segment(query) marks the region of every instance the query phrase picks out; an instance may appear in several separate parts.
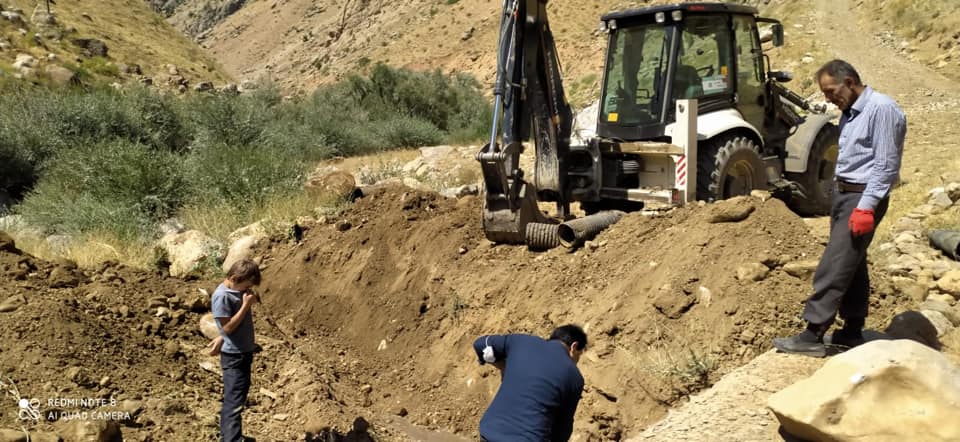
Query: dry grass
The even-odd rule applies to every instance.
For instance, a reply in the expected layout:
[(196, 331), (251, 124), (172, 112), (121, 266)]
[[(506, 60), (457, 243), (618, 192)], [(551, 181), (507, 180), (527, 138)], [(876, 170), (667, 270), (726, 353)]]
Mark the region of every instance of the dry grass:
[(354, 173), (364, 167), (375, 167), (381, 164), (389, 164), (396, 163), (401, 165), (420, 157), (420, 152), (416, 149), (404, 149), (402, 150), (390, 150), (375, 154), (345, 158), (340, 158), (324, 161), (320, 166), (335, 166), (350, 173)]
[(108, 233), (92, 233), (73, 238), (67, 246), (61, 250), (55, 247), (43, 236), (29, 230), (14, 230), (7, 231), (14, 238), (18, 248), (30, 254), (46, 260), (64, 258), (74, 261), (80, 266), (89, 267), (110, 260), (115, 260), (134, 267), (147, 269), (151, 267), (154, 260), (153, 245), (143, 242), (137, 242), (123, 241)]
[(189, 228), (199, 230), (217, 240), (227, 243), (230, 234), (241, 227), (260, 221), (270, 235), (285, 232), (299, 217), (314, 217), (335, 214), (341, 210), (344, 202), (328, 195), (314, 195), (305, 192), (290, 196), (271, 199), (266, 205), (242, 213), (234, 207), (225, 205), (210, 207), (188, 206), (179, 211), (177, 218)]
[[(19, 48), (0, 54), (0, 59), (13, 58), (17, 53), (27, 52), (42, 60), (50, 53), (56, 54), (63, 60), (77, 59), (80, 49), (67, 42), (73, 38), (96, 38), (104, 41), (108, 46), (110, 59), (115, 62), (141, 65), (146, 76), (166, 73), (165, 65), (169, 63), (179, 67), (182, 74), (188, 78), (226, 82), (230, 78), (215, 60), (190, 40), (178, 32), (159, 15), (154, 13), (143, 0), (98, 0), (94, 2), (63, 1), (50, 6), (62, 28), (74, 27), (78, 32), (66, 36), (63, 43), (43, 42), (47, 47), (37, 45), (11, 38), (11, 42)], [(22, 9), (28, 21), (39, 1), (9, 0), (3, 3), (6, 9)], [(91, 20), (84, 18), (81, 14), (88, 14)]]

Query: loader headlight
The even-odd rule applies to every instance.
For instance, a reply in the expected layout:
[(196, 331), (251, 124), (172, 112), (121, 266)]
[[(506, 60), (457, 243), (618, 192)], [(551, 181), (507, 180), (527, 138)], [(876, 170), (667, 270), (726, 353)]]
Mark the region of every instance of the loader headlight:
[(673, 10), (671, 14), (673, 21), (677, 22), (681, 21), (683, 17), (683, 13), (682, 10)]
[(665, 17), (666, 17), (664, 12), (657, 12), (655, 15), (655, 19), (656, 23), (664, 23), (665, 21)]
[(611, 19), (608, 23), (608, 26), (610, 30), (616, 30), (617, 28), (617, 24), (616, 20)]
[(601, 20), (601, 21), (598, 28), (600, 33), (605, 33), (608, 31), (607, 24), (606, 22)]

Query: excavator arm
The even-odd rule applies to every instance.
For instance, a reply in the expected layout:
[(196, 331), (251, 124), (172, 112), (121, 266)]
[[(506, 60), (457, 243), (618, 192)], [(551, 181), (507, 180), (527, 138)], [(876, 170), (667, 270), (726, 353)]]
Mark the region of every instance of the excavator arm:
[[(546, 9), (548, 0), (504, 0), (497, 54), (497, 70), (494, 90), (495, 108), (490, 140), (477, 155), (484, 179), (483, 202), (483, 225), (487, 238), (495, 242), (510, 243), (523, 243), (526, 223), (548, 221), (538, 208), (537, 201), (555, 201), (560, 219), (566, 218), (569, 211), (569, 200), (566, 185), (566, 159), (569, 149), (572, 124), (572, 113), (564, 93), (555, 43), (548, 24)], [(523, 143), (533, 136), (535, 152), (535, 171), (533, 182), (528, 181), (520, 165), (520, 156), (524, 149)]]

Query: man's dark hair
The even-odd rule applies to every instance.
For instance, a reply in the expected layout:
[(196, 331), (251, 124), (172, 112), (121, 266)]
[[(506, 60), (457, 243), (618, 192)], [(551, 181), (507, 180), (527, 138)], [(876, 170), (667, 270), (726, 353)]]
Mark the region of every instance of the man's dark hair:
[(227, 277), (237, 283), (251, 282), (255, 285), (259, 285), (261, 281), (261, 273), (258, 265), (253, 261), (249, 259), (243, 259), (233, 264), (229, 269), (227, 273)]
[(575, 342), (579, 343), (579, 349), (584, 351), (587, 347), (587, 336), (581, 327), (572, 324), (568, 324), (557, 328), (552, 332), (549, 339), (552, 340), (559, 340), (569, 347)]
[(862, 85), (861, 79), (855, 68), (849, 63), (843, 60), (835, 59), (828, 62), (817, 70), (814, 80), (818, 83), (824, 74), (830, 75), (832, 77), (838, 82), (842, 83), (847, 78), (852, 78), (855, 85)]

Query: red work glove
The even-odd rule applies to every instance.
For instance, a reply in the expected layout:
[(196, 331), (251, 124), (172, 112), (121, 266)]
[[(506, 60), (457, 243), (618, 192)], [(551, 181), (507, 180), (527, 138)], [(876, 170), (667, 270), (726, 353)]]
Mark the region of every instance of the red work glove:
[(848, 226), (853, 236), (858, 237), (865, 235), (873, 231), (875, 227), (873, 210), (854, 209), (848, 221)]

